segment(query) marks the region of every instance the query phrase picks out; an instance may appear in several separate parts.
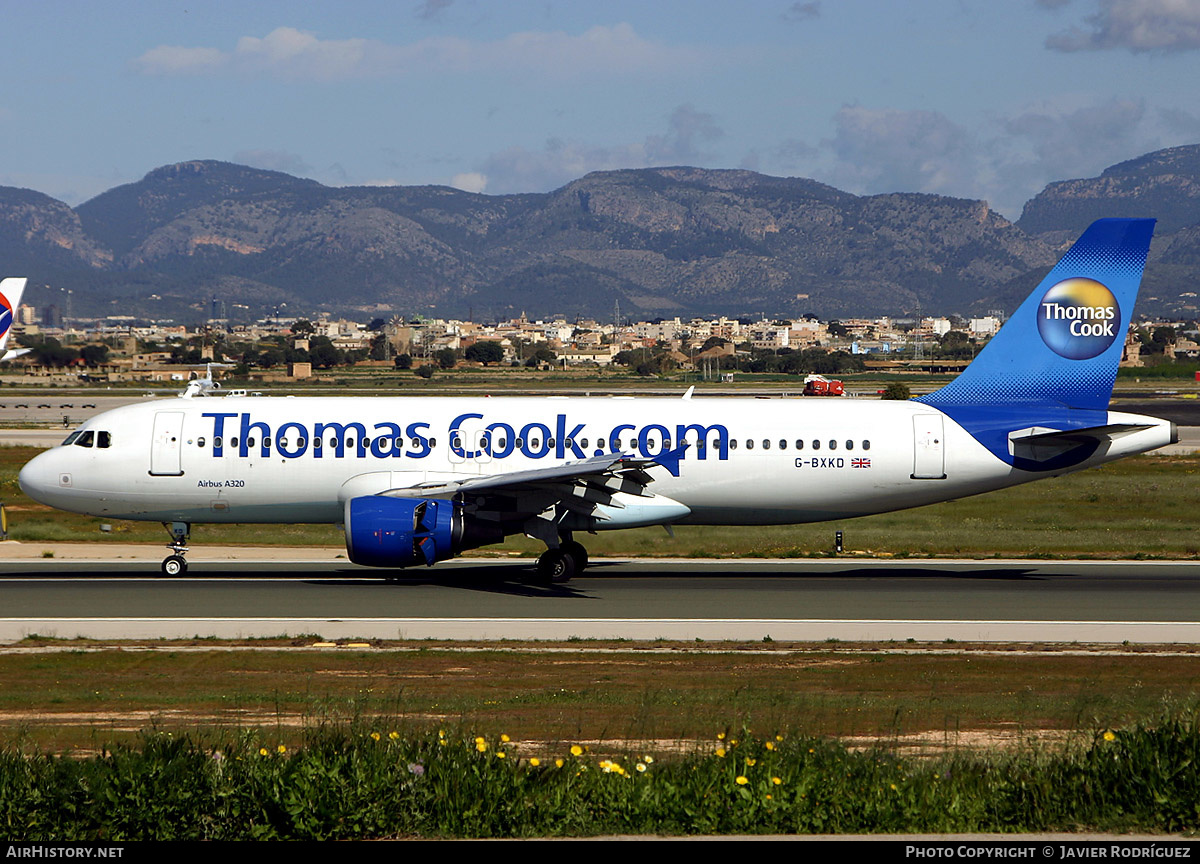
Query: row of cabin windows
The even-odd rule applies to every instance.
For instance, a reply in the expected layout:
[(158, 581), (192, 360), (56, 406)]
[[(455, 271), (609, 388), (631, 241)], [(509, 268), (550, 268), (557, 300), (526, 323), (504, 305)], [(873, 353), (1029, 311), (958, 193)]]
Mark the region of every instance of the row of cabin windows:
[(63, 446), (73, 445), (88, 448), (95, 447), (105, 449), (111, 447), (111, 434), (107, 431), (97, 431), (91, 430), (77, 431), (71, 433), (63, 442)]
[[(617, 439), (607, 442), (603, 439), (597, 439), (596, 446), (602, 448), (610, 442), (612, 453), (621, 450), (623, 440)], [(808, 446), (815, 451), (822, 450), (822, 440), (813, 438)], [(770, 450), (776, 444), (770, 439), (762, 439), (761, 446), (763, 450)], [(805, 439), (794, 439), (794, 449), (803, 450), (807, 447)], [(839, 440), (829, 439), (826, 445), (830, 451), (839, 449)], [(789, 439), (779, 439), (777, 445), (780, 450), (789, 450)], [(851, 451), (855, 449), (856, 442), (847, 438), (844, 442), (844, 449)], [(103, 442), (96, 446), (109, 447), (108, 432), (100, 432)], [(498, 438), (497, 445), (500, 450), (507, 450), (507, 438)], [(871, 441), (863, 439), (860, 444), (862, 451), (871, 450)], [(745, 439), (745, 449), (752, 450), (756, 445), (755, 439)], [(670, 437), (662, 440), (662, 450), (669, 450), (672, 444)], [(535, 450), (541, 447), (540, 439), (530, 439), (530, 447)], [(738, 448), (738, 439), (729, 439), (728, 448), (733, 450)], [(590, 438), (581, 438), (578, 443), (581, 448), (588, 448)], [(345, 439), (344, 448), (355, 447), (355, 438)], [(461, 447), (465, 444), (460, 438), (456, 437), (452, 439), (452, 446)], [(323, 448), (323, 439), (314, 439), (312, 443), (315, 449)], [(518, 438), (514, 440), (516, 450), (525, 446), (524, 439)], [(229, 447), (238, 448), (238, 437), (229, 438)], [(371, 439), (363, 438), (359, 445), (365, 449), (371, 445)], [(217, 448), (223, 448), (222, 438), (213, 438), (213, 445)], [(248, 449), (256, 446), (255, 438), (248, 438), (245, 443)], [(268, 448), (272, 447), (272, 438), (263, 438), (262, 446)], [(334, 448), (338, 446), (338, 439), (329, 439), (327, 447)], [(427, 443), (431, 449), (437, 446), (437, 438), (430, 438)], [(419, 439), (412, 439), (411, 445), (415, 450), (422, 445)], [(576, 442), (572, 439), (566, 439), (565, 448), (573, 448)], [(720, 439), (714, 439), (710, 446), (715, 449), (720, 449)], [(557, 444), (554, 438), (546, 440), (547, 447), (553, 448)], [(305, 439), (297, 439), (296, 446), (302, 448), (308, 443)], [(698, 449), (704, 449), (707, 445), (703, 439), (695, 443)], [(481, 446), (487, 448), (490, 442), (486, 436), (481, 439)], [(202, 437), (196, 440), (199, 447), (205, 447), (206, 439)], [(284, 438), (278, 441), (279, 446), (288, 447), (288, 439)], [(629, 439), (630, 450), (636, 447), (637, 439)], [(87, 445), (76, 441), (79, 446), (92, 446), (89, 436)], [(380, 440), (389, 442), (393, 439), (385, 438)], [(70, 438), (64, 443), (72, 443)], [(690, 442), (683, 442), (686, 447)]]

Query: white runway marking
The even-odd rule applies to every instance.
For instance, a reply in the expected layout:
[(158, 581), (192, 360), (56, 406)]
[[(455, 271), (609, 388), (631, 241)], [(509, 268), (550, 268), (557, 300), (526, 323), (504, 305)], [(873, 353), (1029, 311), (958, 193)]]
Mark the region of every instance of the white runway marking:
[(459, 640), (524, 640), (613, 639), (705, 641), (867, 641), (972, 642), (1017, 643), (1034, 642), (1110, 644), (1200, 644), (1200, 622), (918, 620), (786, 619), (666, 619), (508, 618), (238, 618), (0, 618), (0, 641), (15, 641), (32, 634), (59, 638), (132, 639), (182, 639), (207, 636), (226, 639), (316, 635), (329, 639), (362, 638), (396, 640), (454, 639)]

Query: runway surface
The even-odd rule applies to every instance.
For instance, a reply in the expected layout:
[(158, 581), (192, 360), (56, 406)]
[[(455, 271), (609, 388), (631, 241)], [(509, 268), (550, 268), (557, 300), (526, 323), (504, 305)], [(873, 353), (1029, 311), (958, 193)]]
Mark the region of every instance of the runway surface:
[(428, 570), (393, 571), (390, 581), (381, 572), (330, 561), (194, 562), (186, 578), (161, 579), (155, 562), (0, 561), (0, 640), (15, 640), (32, 633), (62, 637), (129, 638), (238, 637), (319, 634), (325, 638), (448, 639), (630, 639), (795, 641), (846, 640), (1138, 643), (1200, 643), (1200, 562), (887, 561), (805, 560), (715, 561), (600, 560), (569, 584), (544, 587), (528, 583), (531, 562), (452, 561)]

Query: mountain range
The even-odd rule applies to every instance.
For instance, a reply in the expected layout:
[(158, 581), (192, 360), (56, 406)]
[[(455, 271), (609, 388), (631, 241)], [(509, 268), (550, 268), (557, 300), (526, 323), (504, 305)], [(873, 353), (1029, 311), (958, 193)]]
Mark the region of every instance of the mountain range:
[(546, 194), (483, 195), (440, 186), (330, 187), (286, 174), (204, 159), (155, 168), (140, 181), (111, 189), (75, 208), (35, 191), (0, 186), (0, 271), (30, 277), (29, 303), (69, 305), (73, 316), (127, 315), (192, 323), (209, 318), (215, 298), (233, 320), (248, 320), (277, 309), (283, 314), (436, 315), (492, 320), (518, 315), (614, 318), (642, 319), (694, 315), (830, 317), (929, 314), (974, 314), (1015, 307), (1088, 223), (1102, 216), (1156, 216), (1159, 220), (1138, 308), (1143, 315), (1200, 318), (1195, 288), (1200, 274), (1200, 144), (1158, 151), (1108, 168), (1099, 177), (1051, 182), (1012, 223), (982, 201), (913, 193), (858, 196), (809, 179), (772, 177), (748, 171), (669, 167), (594, 172)]

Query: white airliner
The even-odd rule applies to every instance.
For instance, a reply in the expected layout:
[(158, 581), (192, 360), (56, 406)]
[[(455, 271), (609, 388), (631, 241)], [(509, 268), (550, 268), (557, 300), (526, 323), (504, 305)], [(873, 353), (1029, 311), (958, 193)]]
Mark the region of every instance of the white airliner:
[(10, 278), (0, 281), (0, 362), (8, 361), (29, 353), (32, 349), (27, 348), (12, 350), (5, 350), (11, 333), (11, 329), (27, 280), (26, 278)]
[(163, 572), (181, 574), (192, 523), (341, 523), (352, 562), (382, 567), (430, 564), (522, 532), (547, 544), (536, 571), (543, 581), (565, 581), (588, 565), (579, 533), (651, 525), (766, 525), (841, 519), (933, 503), (1071, 472), (1176, 442), (1174, 423), (1107, 409), (1155, 220), (1110, 219), (1094, 223), (965, 371), (948, 386), (911, 401), (843, 399), (627, 398), (519, 398), (211, 397), (156, 400), (99, 414), (21, 469), (20, 485), (32, 498), (57, 508), (105, 517), (163, 521), (173, 538)]

